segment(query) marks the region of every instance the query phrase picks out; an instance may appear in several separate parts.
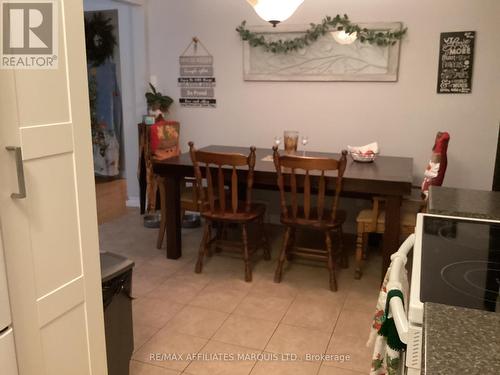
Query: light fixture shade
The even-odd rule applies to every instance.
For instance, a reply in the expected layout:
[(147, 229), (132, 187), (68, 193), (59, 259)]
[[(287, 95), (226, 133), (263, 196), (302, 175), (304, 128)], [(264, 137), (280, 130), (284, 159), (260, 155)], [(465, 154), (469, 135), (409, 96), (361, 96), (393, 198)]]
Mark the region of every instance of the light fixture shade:
[(355, 42), (357, 38), (357, 32), (354, 32), (349, 34), (344, 31), (346, 30), (339, 30), (331, 32), (332, 37), (334, 38), (336, 42), (340, 44), (345, 45), (351, 44)]
[(303, 2), (305, 0), (247, 0), (253, 7), (255, 11), (260, 17), (266, 21), (270, 22), (274, 25), (279, 22), (285, 21), (287, 19), (292, 15)]

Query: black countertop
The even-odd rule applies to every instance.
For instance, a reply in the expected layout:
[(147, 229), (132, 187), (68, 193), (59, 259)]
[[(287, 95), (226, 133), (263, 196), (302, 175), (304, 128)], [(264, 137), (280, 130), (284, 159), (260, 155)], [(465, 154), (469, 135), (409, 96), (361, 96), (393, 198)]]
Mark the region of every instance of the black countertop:
[[(422, 362), (422, 374), (432, 375), (473, 374), (481, 375), (500, 374), (500, 314), (491, 312), (426, 302), (424, 306), (424, 336)], [(495, 192), (431, 186), (428, 209), (429, 213), (453, 216), (500, 220), (500, 192)]]
[(446, 215), (451, 216), (456, 216), (500, 220), (500, 192), (451, 188), (431, 186), (430, 191), (428, 206), (429, 213)]

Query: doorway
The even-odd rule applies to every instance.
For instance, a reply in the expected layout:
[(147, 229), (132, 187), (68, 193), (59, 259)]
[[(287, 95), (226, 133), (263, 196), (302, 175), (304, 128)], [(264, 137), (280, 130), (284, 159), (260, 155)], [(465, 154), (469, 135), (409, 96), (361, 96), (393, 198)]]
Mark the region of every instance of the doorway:
[(123, 120), (122, 102), (119, 27), (118, 11), (114, 9), (89, 11), (84, 12), (85, 20), (85, 25), (89, 90), (89, 96), (94, 167), (95, 175), (98, 222), (102, 223), (113, 219), (125, 214), (127, 196), (126, 189), (124, 153)]

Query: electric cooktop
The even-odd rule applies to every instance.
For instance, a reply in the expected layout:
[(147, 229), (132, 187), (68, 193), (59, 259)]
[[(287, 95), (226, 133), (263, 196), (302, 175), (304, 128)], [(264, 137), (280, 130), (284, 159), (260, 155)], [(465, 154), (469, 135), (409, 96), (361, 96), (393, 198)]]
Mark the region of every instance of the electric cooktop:
[(500, 281), (500, 223), (430, 216), (425, 216), (423, 226), (420, 298), (422, 302), (433, 302), (450, 305), (496, 312), (500, 312), (500, 301), (499, 297)]

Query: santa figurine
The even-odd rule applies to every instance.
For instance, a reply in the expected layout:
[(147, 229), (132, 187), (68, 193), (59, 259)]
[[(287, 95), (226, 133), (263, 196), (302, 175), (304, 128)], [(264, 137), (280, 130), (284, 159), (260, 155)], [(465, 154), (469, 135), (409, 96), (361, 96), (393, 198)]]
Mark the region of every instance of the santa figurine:
[(434, 145), (432, 151), (432, 155), (425, 172), (424, 173), (424, 179), (421, 186), (422, 196), (424, 199), (428, 199), (429, 189), (430, 185), (437, 186), (441, 186), (443, 182), (447, 166), (447, 150), (450, 137), (449, 132), (438, 132), (436, 136)]

